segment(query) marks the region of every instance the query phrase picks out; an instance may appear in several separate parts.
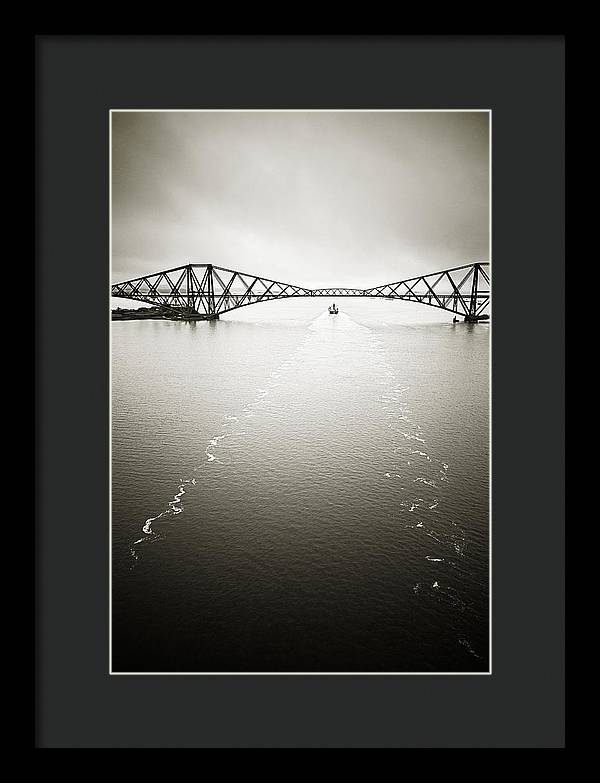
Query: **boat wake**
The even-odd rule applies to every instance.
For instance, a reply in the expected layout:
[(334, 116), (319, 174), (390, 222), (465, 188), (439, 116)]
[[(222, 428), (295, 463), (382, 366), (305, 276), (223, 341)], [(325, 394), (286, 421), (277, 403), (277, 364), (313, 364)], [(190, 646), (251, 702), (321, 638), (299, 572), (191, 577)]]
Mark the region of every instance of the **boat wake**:
[[(418, 576), (413, 588), (414, 594), (422, 598), (427, 595), (462, 614), (466, 605), (449, 578), (449, 569), (456, 569), (467, 545), (465, 529), (446, 510), (444, 500), (445, 483), (451, 483), (451, 468), (446, 455), (441, 459), (428, 444), (427, 433), (415, 419), (410, 403), (411, 387), (389, 361), (384, 341), (372, 330), (356, 322), (343, 312), (333, 318), (326, 312), (308, 324), (305, 336), (289, 356), (273, 371), (256, 391), (252, 400), (224, 416), (217, 432), (207, 441), (200, 463), (193, 468), (193, 475), (181, 478), (172, 497), (163, 510), (145, 520), (141, 528), (141, 535), (131, 544), (132, 568), (136, 564), (142, 547), (161, 540), (169, 528), (184, 513), (188, 494), (202, 485), (203, 473), (229, 464), (240, 438), (245, 436), (253, 418), (277, 391), (280, 386), (288, 387), (297, 383), (296, 373), (305, 368), (326, 366), (333, 347), (337, 353), (341, 347), (365, 349), (365, 359), (372, 368), (369, 391), (387, 431), (388, 464), (383, 466), (382, 480), (397, 499), (394, 522), (411, 536), (419, 536), (423, 546), (423, 575)], [(348, 333), (352, 339), (346, 342), (336, 339), (342, 333)]]
[[(325, 330), (331, 328), (331, 322), (335, 319), (328, 319), (328, 313), (324, 313), (310, 322), (307, 328), (307, 334), (290, 356), (271, 372), (264, 387), (257, 389), (254, 399), (243, 407), (236, 415), (228, 414), (223, 417), (220, 433), (210, 438), (204, 451), (205, 459), (193, 469), (195, 476), (181, 479), (176, 492), (163, 511), (146, 519), (141, 529), (143, 535), (131, 544), (130, 551), (132, 562), (130, 568), (134, 567), (139, 558), (142, 547), (161, 540), (165, 532), (165, 526), (172, 522), (173, 518), (184, 512), (185, 505), (182, 499), (186, 492), (198, 484), (198, 474), (213, 464), (223, 465), (224, 461), (220, 456), (224, 441), (233, 436), (242, 436), (246, 434), (243, 428), (245, 421), (254, 417), (256, 411), (284, 380), (285, 376), (297, 367), (305, 352), (310, 349), (311, 344), (315, 339), (315, 333), (321, 333)], [(368, 330), (355, 322), (345, 314), (340, 314), (341, 318), (336, 323), (336, 328)]]

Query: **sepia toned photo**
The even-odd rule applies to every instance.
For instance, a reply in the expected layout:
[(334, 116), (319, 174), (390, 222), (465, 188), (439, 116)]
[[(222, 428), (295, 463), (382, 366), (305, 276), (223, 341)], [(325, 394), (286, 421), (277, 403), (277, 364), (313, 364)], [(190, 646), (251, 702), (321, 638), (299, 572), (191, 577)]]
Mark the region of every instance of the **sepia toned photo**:
[(110, 672), (114, 674), (489, 674), (491, 670), (490, 364), (491, 360), (491, 112), (476, 108), (444, 111), (111, 111), (110, 116), (110, 433)]

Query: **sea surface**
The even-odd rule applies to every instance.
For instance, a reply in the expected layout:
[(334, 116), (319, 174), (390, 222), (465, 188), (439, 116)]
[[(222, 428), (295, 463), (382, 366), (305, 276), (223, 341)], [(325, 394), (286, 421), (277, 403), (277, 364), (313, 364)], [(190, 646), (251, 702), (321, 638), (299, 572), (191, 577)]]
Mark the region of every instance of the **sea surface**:
[(452, 323), (452, 315), (426, 306), (384, 300), (338, 299), (339, 315), (327, 314), (328, 299), (279, 301), (245, 307), (214, 322), (133, 321), (112, 323), (112, 671), (117, 672), (487, 672), (489, 668), (489, 324)]

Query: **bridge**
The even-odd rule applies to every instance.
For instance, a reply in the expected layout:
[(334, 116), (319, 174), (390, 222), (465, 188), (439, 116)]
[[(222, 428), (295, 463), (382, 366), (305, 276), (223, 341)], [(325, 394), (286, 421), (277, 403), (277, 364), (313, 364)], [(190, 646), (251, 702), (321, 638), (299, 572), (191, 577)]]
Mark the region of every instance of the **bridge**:
[(111, 285), (111, 296), (140, 301), (158, 306), (173, 318), (189, 320), (215, 320), (221, 314), (249, 305), (267, 301), (297, 297), (366, 297), (410, 301), (448, 311), (468, 322), (475, 322), (489, 319), (488, 307), (490, 302), (491, 289), (488, 263), (473, 263), (467, 265), (366, 289), (338, 287), (310, 289), (208, 264), (190, 264)]

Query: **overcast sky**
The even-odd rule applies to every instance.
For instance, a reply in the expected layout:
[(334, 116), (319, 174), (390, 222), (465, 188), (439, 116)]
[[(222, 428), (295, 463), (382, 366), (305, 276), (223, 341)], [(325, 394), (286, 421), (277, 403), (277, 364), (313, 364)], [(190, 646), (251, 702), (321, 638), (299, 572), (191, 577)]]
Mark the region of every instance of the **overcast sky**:
[(189, 263), (209, 263), (309, 287), (332, 285), (366, 287), (472, 262), (489, 260), (489, 139), (488, 114), (472, 112), (300, 113), (142, 113), (112, 112), (112, 278), (114, 282)]

